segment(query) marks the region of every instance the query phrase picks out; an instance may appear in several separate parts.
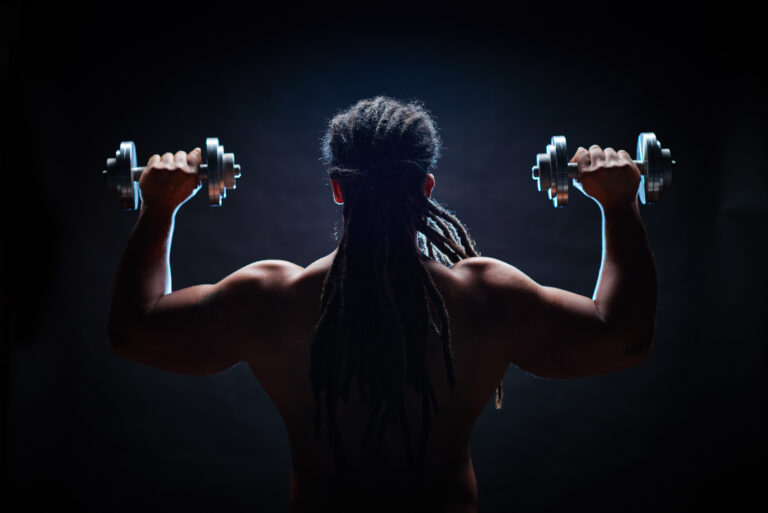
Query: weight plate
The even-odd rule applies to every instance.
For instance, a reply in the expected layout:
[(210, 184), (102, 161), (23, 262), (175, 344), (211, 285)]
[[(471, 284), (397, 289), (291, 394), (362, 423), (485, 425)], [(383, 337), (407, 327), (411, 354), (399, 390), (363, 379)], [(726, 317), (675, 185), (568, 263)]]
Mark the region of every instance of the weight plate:
[(550, 167), (550, 186), (547, 191), (548, 197), (556, 206), (558, 187), (556, 168), (556, 152), (555, 147), (550, 143), (546, 148), (547, 157)]
[(115, 168), (115, 182), (117, 186), (118, 196), (125, 210), (137, 210), (140, 196), (140, 188), (137, 182), (133, 180), (132, 169), (137, 166), (137, 162), (135, 145), (133, 141), (124, 141), (120, 143), (120, 148), (116, 153)]
[(224, 193), (226, 197), (226, 189), (236, 189), (235, 177), (236, 178), (234, 155), (233, 153), (224, 153), (223, 158), (223, 169)]
[[(542, 191), (548, 190), (551, 186), (551, 164), (547, 154), (537, 154), (536, 165), (532, 171), (532, 175), (537, 184), (538, 191)], [(538, 176), (534, 175), (536, 167), (538, 170)]]
[(554, 149), (554, 162), (553, 169), (555, 174), (556, 194), (553, 199), (555, 207), (563, 207), (567, 205), (569, 192), (569, 181), (567, 161), (567, 148), (565, 136), (553, 136), (551, 140), (551, 145)]
[(209, 199), (209, 204), (213, 206), (221, 206), (220, 184), (221, 180), (221, 172), (220, 147), (218, 138), (206, 138), (206, 145), (207, 167), (207, 183)]
[(654, 134), (650, 134), (653, 141), (649, 140), (650, 145), (649, 162), (651, 165), (651, 169), (653, 180), (653, 194), (649, 197), (645, 197), (652, 203), (658, 201), (658, 198), (661, 191), (664, 169), (663, 154), (660, 142), (656, 138)]
[(106, 171), (103, 171), (107, 187), (110, 191), (117, 190), (117, 186), (115, 180), (116, 172), (115, 168), (116, 164), (116, 157), (111, 157), (107, 159), (106, 166)]
[(217, 158), (219, 163), (219, 187), (218, 191), (219, 195), (219, 205), (222, 199), (226, 197), (226, 187), (224, 181), (224, 146), (219, 146), (217, 154)]
[(671, 153), (669, 149), (662, 149), (663, 172), (662, 175), (661, 188), (662, 190), (667, 187), (671, 186), (672, 174), (672, 170), (674, 163), (671, 157)]
[(658, 142), (654, 133), (650, 132), (645, 132), (638, 135), (636, 160), (643, 162), (644, 166), (643, 182), (639, 192), (642, 204), (648, 204), (657, 201), (660, 189), (664, 164), (661, 150), (661, 146)]

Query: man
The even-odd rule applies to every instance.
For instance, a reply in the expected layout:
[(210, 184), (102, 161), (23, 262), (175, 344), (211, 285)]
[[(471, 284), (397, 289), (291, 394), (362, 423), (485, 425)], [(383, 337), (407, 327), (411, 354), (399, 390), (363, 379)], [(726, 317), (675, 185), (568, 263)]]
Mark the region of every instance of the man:
[(641, 174), (626, 152), (601, 147), (579, 148), (573, 158), (580, 170), (575, 186), (598, 203), (603, 215), (603, 258), (593, 298), (538, 284), (510, 264), (478, 255), (464, 225), (431, 197), (440, 142), (433, 120), (421, 105), (380, 97), (361, 101), (332, 119), (324, 140), (323, 153), (336, 203), (343, 205), (344, 225), (338, 248), (305, 268), (279, 259), (254, 262), (213, 285), (199, 285), (172, 292), (169, 259), (175, 213), (199, 188), (200, 150), (151, 156), (140, 181), (143, 199), (140, 214), (117, 271), (110, 321), (110, 339), (115, 352), (134, 361), (181, 374), (213, 374), (245, 360), (284, 418), (292, 450), (291, 503), (293, 511), (477, 511), (477, 490), (468, 446), (474, 422), (494, 390), (501, 401), (500, 383), (510, 362), (539, 377), (572, 378), (597, 375), (637, 365), (647, 359), (654, 329), (657, 275), (636, 200)]

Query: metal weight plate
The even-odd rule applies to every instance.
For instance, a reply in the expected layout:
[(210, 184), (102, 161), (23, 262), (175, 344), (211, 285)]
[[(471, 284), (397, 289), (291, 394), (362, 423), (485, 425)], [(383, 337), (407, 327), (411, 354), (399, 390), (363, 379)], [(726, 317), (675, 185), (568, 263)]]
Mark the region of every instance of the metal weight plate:
[(676, 162), (672, 160), (671, 153), (669, 149), (662, 148), (662, 160), (664, 164), (663, 168), (661, 185), (661, 189), (671, 186), (672, 176), (672, 169)]
[(551, 145), (554, 149), (554, 163), (553, 167), (554, 175), (554, 181), (556, 185), (556, 193), (552, 199), (555, 207), (563, 207), (567, 205), (569, 192), (569, 185), (567, 149), (565, 136), (553, 136), (551, 140)]
[(224, 195), (226, 198), (226, 189), (235, 189), (236, 185), (237, 171), (239, 171), (239, 166), (236, 167), (233, 153), (224, 153), (223, 158), (223, 182), (225, 187), (224, 190)]
[(546, 148), (546, 153), (550, 168), (550, 186), (547, 191), (548, 198), (554, 202), (556, 202), (557, 194), (557, 190), (556, 161), (556, 152), (555, 148), (552, 144), (548, 144)]
[(106, 162), (106, 170), (102, 171), (107, 186), (110, 191), (117, 190), (117, 185), (115, 181), (116, 175), (116, 157), (109, 157)]
[(218, 181), (219, 207), (223, 198), (226, 197), (226, 187), (224, 181), (224, 147), (220, 145), (218, 149), (217, 157), (219, 164), (219, 177)]
[(120, 148), (116, 153), (114, 168), (114, 183), (116, 187), (118, 196), (125, 210), (137, 210), (140, 197), (140, 188), (138, 182), (133, 180), (132, 169), (137, 166), (136, 149), (133, 141), (124, 141), (120, 143)]
[(536, 165), (532, 167), (532, 177), (536, 182), (538, 191), (549, 190), (551, 186), (551, 163), (547, 154), (537, 154), (536, 161)]
[(640, 199), (643, 204), (648, 204), (657, 201), (659, 194), (663, 177), (664, 167), (663, 157), (661, 147), (654, 133), (650, 132), (645, 132), (638, 135), (636, 160), (642, 162), (644, 171), (639, 192)]
[(206, 144), (207, 166), (207, 183), (210, 206), (221, 206), (221, 196), (220, 192), (221, 184), (222, 158), (222, 153), (218, 138), (206, 138)]

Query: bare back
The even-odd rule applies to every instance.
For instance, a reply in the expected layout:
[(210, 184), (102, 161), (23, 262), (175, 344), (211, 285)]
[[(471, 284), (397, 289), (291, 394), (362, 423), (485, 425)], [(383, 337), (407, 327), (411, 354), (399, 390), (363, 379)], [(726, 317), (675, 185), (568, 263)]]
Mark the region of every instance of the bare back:
[[(288, 303), (275, 311), (279, 328), (274, 331), (274, 352), (267, 358), (261, 357), (248, 363), (282, 415), (289, 436), (292, 454), (291, 500), (294, 511), (323, 510), (324, 506), (341, 507), (345, 501), (351, 509), (371, 510), (379, 506), (387, 510), (407, 511), (409, 507), (419, 511), (476, 511), (477, 494), (469, 447), (470, 438), (474, 423), (505, 373), (508, 364), (482, 328), (480, 307), (467, 274), (429, 259), (426, 264), (446, 304), (451, 324), (456, 380), (454, 392), (449, 389), (442, 351), (437, 341), (428, 345), (427, 360), (439, 407), (438, 413), (433, 417), (426, 450), (424, 480), (408, 469), (402, 432), (399, 427), (388, 429), (382, 446), (360, 445), (369, 415), (367, 407), (353, 393), (348, 405), (340, 404), (337, 416), (350, 471), (340, 476), (335, 472), (325, 424), (320, 439), (314, 437), (313, 398), (309, 380), (310, 360), (309, 341), (317, 320), (322, 283), (332, 261), (333, 252), (297, 273), (291, 282)], [(420, 400), (411, 393), (406, 400), (412, 439), (418, 441), (421, 430)]]

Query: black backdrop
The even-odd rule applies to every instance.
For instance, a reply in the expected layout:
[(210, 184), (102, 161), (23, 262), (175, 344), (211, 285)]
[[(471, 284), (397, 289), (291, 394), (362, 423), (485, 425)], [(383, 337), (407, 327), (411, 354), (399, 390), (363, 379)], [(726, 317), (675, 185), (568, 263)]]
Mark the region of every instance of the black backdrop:
[(330, 116), (359, 99), (379, 94), (422, 100), (438, 119), (445, 145), (434, 194), (467, 224), (482, 254), (509, 261), (541, 283), (592, 295), (600, 257), (600, 213), (595, 205), (579, 194), (564, 211), (552, 209), (529, 178), (532, 161), (555, 132), (567, 134), (572, 148), (593, 143), (633, 150), (638, 131), (654, 130), (679, 163), (672, 186), (643, 214), (658, 266), (660, 301), (651, 361), (632, 369), (595, 378), (563, 381), (537, 379), (511, 366), (505, 380), (505, 409), (496, 412), (488, 405), (476, 425), (471, 445), (482, 512), (617, 511), (676, 511), (707, 505), (734, 508), (760, 503), (765, 497), (765, 382), (766, 104), (758, 68), (765, 62), (756, 18), (734, 6), (673, 12), (661, 5), (495, 6), (478, 2), (455, 8), (408, 3), (303, 6), (113, 4), (8, 6), (3, 15), (3, 321), (6, 398), (4, 410), (5, 501), (9, 512), (39, 511), (51, 500), (79, 511), (288, 511), (289, 446), (279, 415), (245, 365), (211, 377), (184, 377), (123, 361), (109, 351), (106, 326), (111, 279), (136, 215), (120, 211), (99, 173), (121, 140), (135, 139), (140, 157), (202, 145), (206, 136), (217, 135), (243, 166), (243, 177), (220, 210), (207, 208), (203, 191), (178, 214), (172, 256), (174, 288), (214, 282), (254, 260), (279, 258), (305, 265), (334, 249), (333, 228), (339, 216), (318, 158), (319, 139)]

